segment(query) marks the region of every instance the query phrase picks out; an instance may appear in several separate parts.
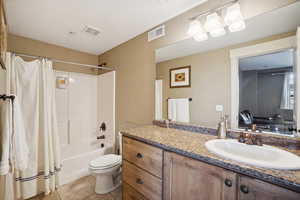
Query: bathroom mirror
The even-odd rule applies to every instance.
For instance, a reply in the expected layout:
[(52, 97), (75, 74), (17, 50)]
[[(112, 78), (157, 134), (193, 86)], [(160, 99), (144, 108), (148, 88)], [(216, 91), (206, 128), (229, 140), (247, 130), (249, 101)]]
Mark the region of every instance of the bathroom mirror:
[[(296, 98), (297, 82), (296, 56), (297, 38), (296, 31), (300, 24), (300, 1), (290, 5), (246, 20), (246, 28), (238, 32), (230, 32), (226, 27), (226, 34), (219, 37), (213, 37), (209, 36), (207, 40), (198, 42), (192, 37), (155, 50), (156, 68), (155, 97), (155, 118), (159, 120), (163, 119), (215, 128), (223, 115), (228, 115), (232, 129), (240, 129), (251, 128), (255, 123), (257, 131), (280, 134), (288, 136), (296, 136), (297, 124), (297, 102)], [(185, 87), (172, 87), (175, 85), (182, 85)], [(255, 52), (250, 53), (254, 48)]]
[(294, 115), (295, 113), (295, 75), (294, 70), (295, 64), (295, 52), (293, 48), (268, 54), (243, 58), (239, 60), (239, 116), (238, 127), (243, 129), (246, 128), (251, 129), (252, 124), (255, 124), (257, 129), (264, 131), (292, 135), (296, 123)]

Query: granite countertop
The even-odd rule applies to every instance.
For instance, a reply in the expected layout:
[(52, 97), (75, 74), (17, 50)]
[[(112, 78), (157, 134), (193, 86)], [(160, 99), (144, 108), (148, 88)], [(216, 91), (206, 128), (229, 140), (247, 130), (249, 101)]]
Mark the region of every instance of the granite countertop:
[[(140, 127), (125, 129), (120, 132), (126, 136), (169, 151), (173, 152), (205, 162), (217, 166), (242, 174), (268, 182), (274, 184), (299, 192), (300, 192), (300, 170), (295, 171), (289, 170), (274, 170), (255, 167), (229, 160), (223, 159), (209, 152), (205, 147), (204, 142), (218, 138), (215, 136), (169, 128), (164, 128), (153, 125)], [(296, 154), (300, 157), (300, 150), (296, 150), (284, 149)]]

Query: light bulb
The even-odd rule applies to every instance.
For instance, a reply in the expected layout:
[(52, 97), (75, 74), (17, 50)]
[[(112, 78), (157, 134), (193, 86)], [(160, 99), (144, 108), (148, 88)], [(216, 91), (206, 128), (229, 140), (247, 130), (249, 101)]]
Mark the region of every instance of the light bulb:
[(198, 42), (204, 41), (208, 39), (208, 36), (206, 32), (199, 32), (193, 36), (194, 40)]
[(192, 20), (194, 21), (190, 22), (189, 28), (187, 33), (188, 33), (189, 36), (193, 36), (197, 33), (202, 30), (202, 27), (200, 21), (196, 20)]
[(235, 32), (243, 30), (246, 27), (244, 19), (241, 12), (239, 3), (237, 3), (227, 8), (226, 16), (225, 16), (224, 20), (226, 24), (227, 25), (229, 26), (229, 30), (232, 32)]
[(226, 32), (224, 28), (217, 28), (219, 29), (215, 29), (210, 32), (210, 35), (213, 37), (218, 37), (222, 36), (226, 34)]
[(234, 22), (228, 27), (231, 32), (235, 32), (243, 30), (246, 28), (245, 22), (243, 20), (239, 20), (239, 21)]
[(224, 28), (224, 26), (219, 15), (217, 13), (213, 13), (209, 15), (208, 15), (206, 19), (205, 27), (206, 31), (208, 31), (212, 37), (218, 37), (223, 35), (227, 33), (226, 32)]

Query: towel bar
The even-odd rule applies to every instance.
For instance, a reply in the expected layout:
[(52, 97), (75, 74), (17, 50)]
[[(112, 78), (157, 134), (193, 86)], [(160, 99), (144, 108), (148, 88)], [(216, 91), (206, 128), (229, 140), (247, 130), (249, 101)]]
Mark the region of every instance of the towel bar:
[[(170, 99), (182, 99), (180, 98), (167, 98), (166, 100), (168, 101)], [(188, 98), (189, 101), (192, 101), (192, 98)]]

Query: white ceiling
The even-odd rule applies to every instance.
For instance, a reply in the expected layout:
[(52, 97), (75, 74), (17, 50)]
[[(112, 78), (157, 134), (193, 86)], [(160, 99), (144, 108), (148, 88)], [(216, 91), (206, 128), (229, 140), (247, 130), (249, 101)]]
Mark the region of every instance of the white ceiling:
[[(100, 54), (172, 18), (208, 0), (105, 0), (12, 0), (7, 0), (6, 6), (9, 28), (10, 33), (58, 45), (77, 50), (94, 54)], [(90, 36), (83, 32), (85, 25), (89, 25), (98, 28), (101, 32), (100, 36)], [(70, 36), (70, 31), (77, 33)]]
[(295, 53), (293, 49), (289, 50), (274, 53), (270, 54), (263, 55), (251, 57), (244, 58), (239, 60), (239, 66), (242, 71), (253, 70), (272, 69), (277, 68), (290, 67), (294, 65), (294, 53)]
[(246, 29), (242, 31), (233, 33), (228, 32), (225, 36), (214, 38), (209, 37), (208, 41), (201, 42), (197, 42), (192, 38), (178, 42), (174, 44), (161, 48), (156, 50), (156, 63), (169, 60), (194, 54), (224, 47), (253, 40), (262, 38), (273, 35), (296, 30), (298, 26), (300, 26), (300, 1), (282, 8), (264, 14), (250, 19), (246, 21)]

